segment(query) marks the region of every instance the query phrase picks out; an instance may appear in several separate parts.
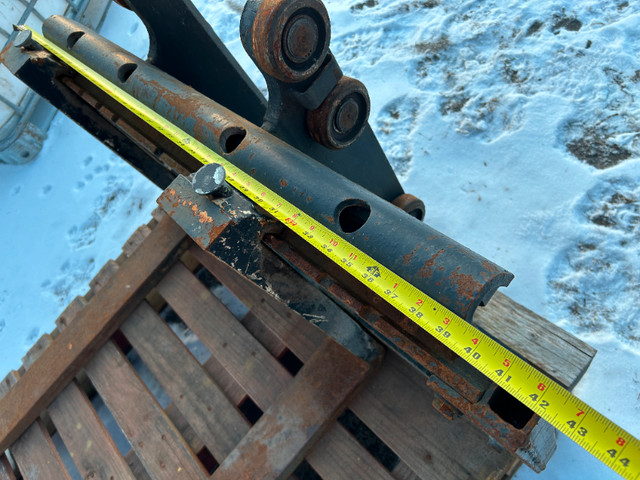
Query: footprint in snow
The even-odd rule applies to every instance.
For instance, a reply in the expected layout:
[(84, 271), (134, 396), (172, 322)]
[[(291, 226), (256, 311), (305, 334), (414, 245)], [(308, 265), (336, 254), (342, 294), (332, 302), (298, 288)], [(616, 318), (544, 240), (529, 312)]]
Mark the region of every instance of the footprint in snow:
[(410, 170), (414, 156), (412, 134), (416, 126), (420, 103), (419, 99), (406, 96), (402, 96), (393, 100), (382, 109), (375, 120), (374, 125), (375, 132), (397, 176), (402, 180), (406, 179)]
[(551, 305), (557, 318), (564, 318), (578, 331), (597, 332), (613, 334), (626, 344), (640, 349), (640, 259), (640, 178), (621, 177), (602, 181), (585, 194), (575, 209), (584, 233), (580, 239), (557, 256), (548, 273), (548, 284), (551, 290)]
[(28, 347), (29, 348), (36, 342), (40, 335), (40, 329), (36, 327), (33, 327), (29, 332), (26, 338), (25, 342)]

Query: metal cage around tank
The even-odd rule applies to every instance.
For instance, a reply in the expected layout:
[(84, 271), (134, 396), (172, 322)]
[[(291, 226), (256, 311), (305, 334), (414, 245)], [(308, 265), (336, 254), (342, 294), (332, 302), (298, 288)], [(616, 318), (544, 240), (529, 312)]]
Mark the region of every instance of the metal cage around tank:
[[(17, 164), (27, 163), (35, 158), (41, 149), (48, 129), (55, 114), (55, 110), (47, 102), (43, 102), (39, 96), (14, 77), (6, 68), (0, 68), (0, 163)], [(112, 0), (0, 0), (0, 42), (3, 51), (16, 35), (11, 25), (28, 24), (39, 31), (46, 17), (57, 14), (74, 19), (95, 29), (99, 29)]]

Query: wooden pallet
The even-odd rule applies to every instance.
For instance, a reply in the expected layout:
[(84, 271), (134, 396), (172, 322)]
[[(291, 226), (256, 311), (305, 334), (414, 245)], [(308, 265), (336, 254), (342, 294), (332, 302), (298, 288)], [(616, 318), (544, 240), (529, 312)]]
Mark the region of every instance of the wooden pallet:
[[(139, 229), (125, 245), (121, 257), (108, 263), (93, 280), (87, 296), (75, 299), (56, 321), (57, 330), (41, 338), (23, 360), (23, 367), (0, 383), (0, 453), (0, 479), (66, 479), (75, 477), (112, 479), (285, 478), (292, 475), (302, 479), (498, 479), (509, 478), (521, 463), (513, 455), (488, 441), (489, 437), (463, 418), (450, 422), (431, 406), (434, 396), (424, 376), (389, 351), (378, 369), (353, 355), (315, 327), (192, 243), (169, 217), (157, 212), (155, 220)], [(540, 358), (553, 358), (553, 369), (566, 374), (563, 383), (573, 386), (596, 352), (508, 299), (498, 303), (493, 315), (529, 318), (540, 323), (545, 336), (557, 336), (557, 350), (539, 353)], [(200, 362), (159, 313), (175, 312), (210, 355)], [(246, 306), (247, 313), (237, 318), (195, 273), (207, 271)], [(150, 390), (137, 371), (142, 363), (160, 388)], [(489, 324), (492, 310), (487, 307), (482, 313)]]

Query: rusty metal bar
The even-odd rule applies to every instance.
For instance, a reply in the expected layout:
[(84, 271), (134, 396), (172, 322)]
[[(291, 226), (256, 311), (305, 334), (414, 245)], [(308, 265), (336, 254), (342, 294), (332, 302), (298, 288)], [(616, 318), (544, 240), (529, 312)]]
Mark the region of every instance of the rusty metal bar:
[(80, 25), (60, 17), (53, 17), (44, 22), (43, 31), (47, 37), (172, 122), (244, 170), (308, 214), (370, 255), (463, 318), (470, 319), (477, 306), (487, 302), (498, 287), (507, 285), (512, 278), (512, 274), (409, 215), (365, 189), (333, 171), (215, 102)]

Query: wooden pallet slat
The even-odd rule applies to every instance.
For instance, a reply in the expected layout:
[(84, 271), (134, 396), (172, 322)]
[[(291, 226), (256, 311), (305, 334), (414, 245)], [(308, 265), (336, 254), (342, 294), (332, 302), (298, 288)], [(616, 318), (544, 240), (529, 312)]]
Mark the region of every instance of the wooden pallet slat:
[(9, 461), (6, 455), (2, 454), (0, 457), (0, 480), (16, 480), (16, 477)]
[(81, 310), (85, 307), (86, 303), (83, 297), (77, 296), (72, 301), (58, 317), (55, 321), (57, 328), (61, 331), (73, 321)]
[(53, 339), (52, 335), (48, 334), (44, 334), (39, 338), (22, 359), (22, 362), (24, 370), (28, 370), (42, 353), (47, 349), (47, 347), (53, 343)]
[(25, 480), (72, 480), (69, 475), (56, 449), (50, 436), (41, 420), (39, 419), (28, 428), (12, 446), (11, 452), (22, 475)]
[(585, 372), (596, 352), (595, 349), (528, 309), (519, 304), (501, 292), (496, 292), (489, 304), (483, 308), (479, 308), (474, 316), (474, 323), (491, 335), (501, 340), (505, 346), (518, 354), (568, 388), (572, 389)]
[(324, 480), (340, 480), (344, 479), (355, 480), (392, 480), (390, 473), (367, 451), (359, 443), (345, 428), (336, 422), (327, 432), (307, 455), (306, 459)]
[(260, 408), (264, 410), (270, 406), (278, 395), (288, 384), (290, 375), (248, 331), (244, 328), (227, 308), (188, 270), (181, 264), (176, 264), (157, 287), (159, 292), (208, 349), (216, 359), (243, 387)]
[(240, 275), (223, 262), (195, 245), (188, 249), (190, 253), (252, 311), (264, 324), (267, 330), (273, 333), (281, 341), (299, 358), (303, 361), (307, 361), (326, 336), (320, 329), (312, 325), (296, 312), (292, 311), (274, 298), (266, 295), (259, 287)]
[[(450, 422), (430, 406), (435, 394), (426, 384), (426, 376), (390, 352), (368, 384), (363, 383), (373, 368), (330, 339), (325, 333), (222, 262), (184, 239), (184, 233), (158, 210), (153, 221), (135, 232), (124, 246), (122, 255), (98, 272), (86, 297), (76, 299), (57, 320), (58, 329), (41, 339), (27, 355), (22, 369), (0, 382), (0, 448), (9, 445), (23, 478), (69, 478), (46, 428), (57, 429), (82, 477), (149, 480), (209, 477), (204, 467), (208, 450), (220, 465), (211, 478), (286, 478), (304, 458), (324, 480), (510, 478), (519, 462), (512, 454), (491, 445), (486, 434), (464, 417)], [(492, 334), (570, 387), (579, 379), (593, 356), (594, 350), (498, 292), (489, 306), (477, 311), (475, 323)], [(399, 464), (390, 473), (336, 418), (346, 406), (399, 457)], [(156, 311), (166, 304), (173, 308), (212, 355), (201, 365)], [(123, 459), (83, 390), (90, 392), (94, 386), (133, 447)], [(238, 319), (191, 272), (201, 264), (250, 309), (243, 319)], [(130, 343), (173, 402), (163, 410), (117, 345)], [(264, 412), (253, 428), (237, 408), (249, 397)], [(277, 359), (289, 349), (304, 365), (294, 377)], [(320, 295), (308, 297), (307, 284), (298, 287), (294, 280), (288, 299), (298, 294), (312, 302), (331, 302)], [(0, 455), (0, 480), (16, 480), (6, 457)], [(113, 342), (109, 337), (120, 328)]]
[(281, 392), (277, 399), (212, 476), (213, 480), (235, 480), (239, 478), (281, 479), (288, 476), (343, 409), (348, 401), (373, 371), (373, 367), (338, 344), (333, 339), (327, 338), (286, 389)]
[(138, 248), (127, 263), (120, 268), (111, 281), (100, 290), (103, 294), (95, 297), (79, 314), (84, 328), (65, 329), (47, 349), (42, 352), (41, 361), (35, 363), (22, 377), (19, 383), (0, 399), (0, 452), (8, 448), (58, 394), (65, 388), (86, 362), (116, 330), (164, 273), (163, 269), (185, 238), (185, 233), (167, 217), (158, 223), (146, 240), (149, 248)]
[[(233, 293), (237, 293), (243, 302), (250, 304), (253, 308), (241, 321), (258, 341), (269, 348), (272, 355), (278, 355), (286, 345), (265, 323), (262, 318), (272, 318), (274, 323), (288, 327), (293, 319), (297, 328), (295, 336), (292, 332), (283, 336), (290, 339), (298, 338), (296, 353), (307, 362), (319, 347), (326, 336), (315, 327), (289, 309), (280, 310), (281, 304), (250, 283), (244, 286), (245, 279), (233, 271), (228, 271), (229, 276), (221, 275), (223, 284), (228, 288), (234, 277), (240, 280), (238, 289), (233, 288)], [(345, 478), (341, 473), (348, 474), (346, 478), (361, 479), (388, 479), (388, 473), (358, 441), (350, 435), (342, 425), (334, 423), (306, 458), (310, 465), (327, 480)], [(239, 404), (247, 394), (216, 359), (212, 357), (205, 362), (205, 367), (234, 403)], [(258, 404), (264, 407), (268, 401), (261, 398), (254, 398)], [(210, 256), (199, 249), (204, 254), (201, 258), (205, 259)], [(286, 317), (288, 322), (281, 322)]]
[[(350, 409), (421, 478), (433, 479), (484, 478), (502, 478), (503, 469), (510, 464), (511, 455), (505, 450), (500, 451), (491, 446), (485, 434), (463, 417), (452, 421), (446, 419), (431, 406), (433, 392), (427, 387), (425, 379), (420, 373), (394, 354), (388, 353), (384, 362), (377, 374), (350, 405)], [(473, 455), (460, 455), (459, 452), (473, 452)], [(430, 432), (439, 432), (435, 436)]]
[(232, 405), (224, 394), (170, 328), (144, 301), (130, 318), (122, 325), (121, 330), (179, 410), (216, 459), (223, 460), (248, 432), (249, 428), (241, 413)]
[(144, 385), (120, 350), (109, 342), (103, 346), (86, 366), (86, 371), (93, 384), (107, 406), (149, 475), (156, 480), (195, 479), (202, 479), (206, 478), (200, 464), (175, 427), (169, 420), (164, 411)]
[(245, 328), (255, 337), (259, 339), (260, 343), (268, 350), (271, 355), (277, 358), (287, 349), (287, 346), (260, 321), (258, 313), (254, 310), (250, 310), (240, 321)]
[(76, 383), (72, 381), (48, 408), (48, 412), (55, 426), (71, 456), (82, 478), (90, 478), (92, 474), (95, 478), (109, 479), (136, 480), (92, 405), (88, 398), (80, 389)]

